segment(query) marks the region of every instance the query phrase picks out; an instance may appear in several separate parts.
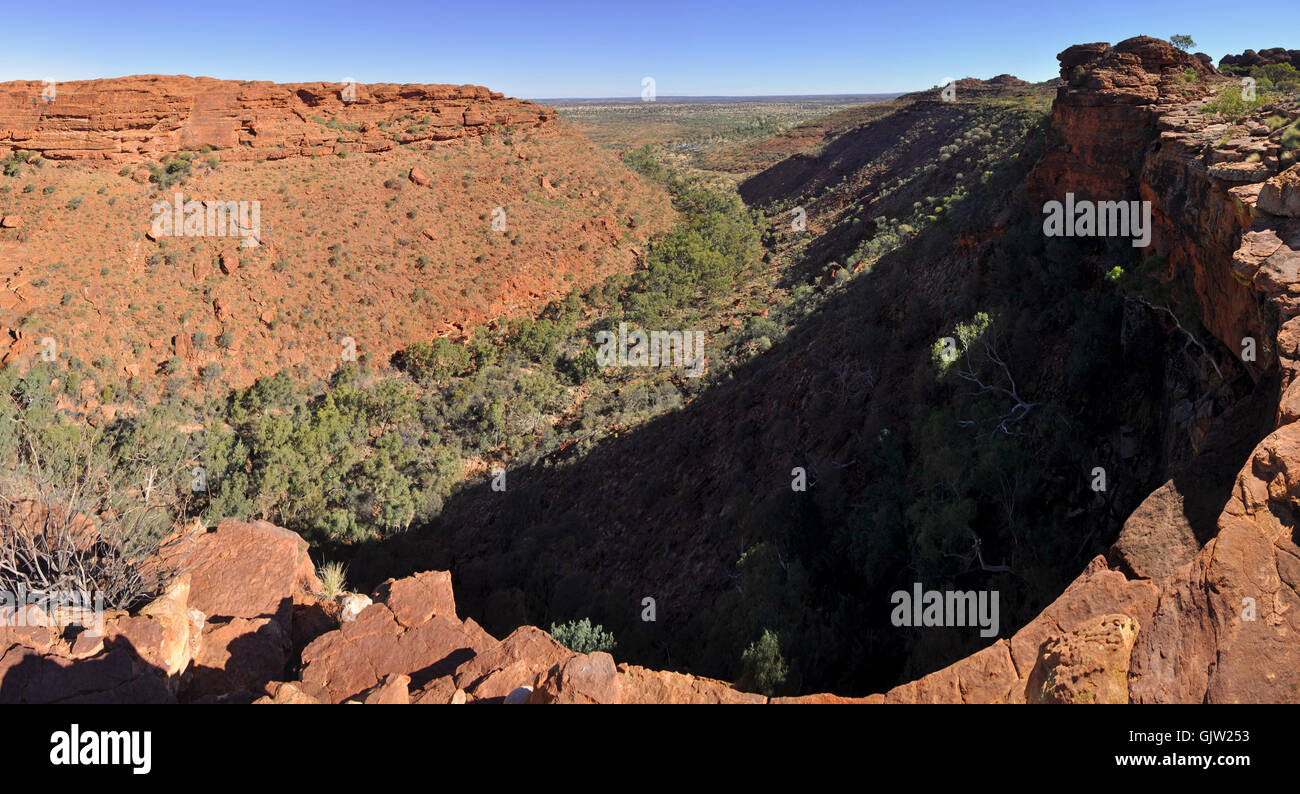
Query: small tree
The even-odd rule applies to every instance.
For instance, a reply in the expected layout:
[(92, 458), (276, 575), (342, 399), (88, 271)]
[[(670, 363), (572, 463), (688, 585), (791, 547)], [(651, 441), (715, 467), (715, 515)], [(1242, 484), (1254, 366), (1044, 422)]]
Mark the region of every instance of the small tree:
[(1190, 36), (1181, 34), (1175, 34), (1170, 37), (1170, 43), (1177, 48), (1185, 52), (1196, 46), (1196, 43)]
[(738, 685), (743, 689), (755, 691), (771, 697), (776, 688), (785, 682), (788, 672), (788, 668), (780, 652), (778, 635), (765, 629), (760, 639), (750, 645), (742, 654), (742, 674)]
[[(941, 380), (952, 370), (960, 378), (975, 386), (978, 394), (993, 393), (1008, 398), (1014, 403), (1013, 407), (1001, 414), (997, 419), (996, 431), (1009, 435), (1016, 434), (1015, 425), (1041, 404), (1029, 401), (1021, 396), (1008, 364), (1001, 354), (992, 329), (993, 320), (986, 312), (978, 312), (969, 321), (956, 325), (956, 336), (937, 339), (931, 349), (932, 359), (938, 368)], [(958, 424), (964, 427), (975, 426), (974, 420), (961, 420)]]

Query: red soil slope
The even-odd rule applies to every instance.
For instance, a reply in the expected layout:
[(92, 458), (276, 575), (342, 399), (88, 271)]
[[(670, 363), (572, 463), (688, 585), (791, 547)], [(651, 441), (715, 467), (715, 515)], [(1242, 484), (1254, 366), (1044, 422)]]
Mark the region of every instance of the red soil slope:
[[(0, 352), (6, 363), (30, 361), (41, 338), (54, 338), (61, 354), (91, 365), (82, 396), (133, 377), (146, 393), (165, 378), (183, 378), (196, 389), (218, 364), (225, 384), (241, 385), (290, 365), (301, 378), (321, 377), (338, 366), (350, 336), (358, 354), (380, 363), (412, 341), (462, 333), (500, 317), (531, 313), (572, 289), (634, 267), (647, 238), (672, 222), (668, 198), (539, 106), (468, 85), (357, 85), (354, 101), (343, 101), (346, 85), (246, 83), (187, 77), (135, 77), (56, 85), (53, 102), (41, 99), (41, 83), (0, 83), (0, 156), (17, 172), (0, 178)], [(186, 201), (259, 203), (258, 245), (244, 248), (240, 236), (168, 236), (151, 233), (157, 202), (173, 202), (178, 191)], [(186, 182), (163, 188), (149, 173), (183, 151), (193, 152)], [(174, 355), (184, 363), (176, 372), (163, 371)], [(27, 163), (18, 153), (41, 152)]]

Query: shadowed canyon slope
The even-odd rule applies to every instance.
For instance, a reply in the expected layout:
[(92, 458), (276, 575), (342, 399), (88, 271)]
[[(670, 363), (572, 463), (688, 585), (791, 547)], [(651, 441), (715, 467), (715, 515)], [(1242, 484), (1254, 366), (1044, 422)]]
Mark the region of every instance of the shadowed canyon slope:
[[(888, 699), (951, 702), (1292, 702), (1300, 700), (1296, 608), (1300, 606), (1293, 467), (1297, 429), (1292, 395), (1297, 352), (1294, 339), (1300, 212), (1283, 197), (1293, 195), (1296, 167), (1263, 119), (1297, 119), (1297, 109), (1265, 104), (1253, 119), (1224, 124), (1198, 111), (1211, 100), (1181, 76), (1204, 66), (1154, 39), (1134, 39), (1115, 46), (1081, 45), (1061, 52), (1063, 85), (1054, 104), (1051, 145), (1028, 178), (1031, 191), (1038, 200), (1059, 199), (1067, 190), (1092, 199), (1141, 198), (1151, 202), (1156, 223), (1151, 253), (1168, 265), (1161, 278), (1182, 286), (1186, 309), (1219, 341), (1204, 352), (1229, 374), (1238, 366), (1257, 385), (1201, 431), (1195, 454), (1130, 516), (1107, 558), (1099, 557), (1043, 615), (1010, 640), (890, 693)], [(1248, 338), (1261, 344), (1258, 358), (1236, 358)], [(1225, 93), (1240, 90), (1235, 81), (1214, 86)]]

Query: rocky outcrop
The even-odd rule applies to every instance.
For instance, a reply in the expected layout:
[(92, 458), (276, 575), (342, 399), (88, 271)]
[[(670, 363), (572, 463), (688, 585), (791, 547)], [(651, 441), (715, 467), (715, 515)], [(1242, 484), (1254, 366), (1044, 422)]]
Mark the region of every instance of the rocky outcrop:
[[(1200, 437), (1202, 453), (1150, 496), (1129, 518), (1107, 561), (1099, 557), (1063, 595), (1016, 635), (930, 675), (885, 693), (888, 702), (1300, 702), (1300, 647), (1295, 607), (1300, 606), (1300, 553), (1295, 534), (1300, 436), (1300, 388), (1295, 384), (1300, 365), (1300, 226), (1294, 219), (1295, 167), (1278, 174), (1282, 162), (1277, 124), (1263, 125), (1263, 115), (1277, 115), (1285, 122), (1300, 117), (1295, 108), (1266, 104), (1255, 117), (1227, 124), (1199, 111), (1216, 90), (1240, 90), (1235, 83), (1217, 79), (1202, 59), (1183, 55), (1160, 41), (1142, 38), (1119, 43), (1078, 45), (1060, 53), (1063, 85), (1055, 102), (1048, 148), (1029, 176), (1030, 196), (1046, 201), (1068, 193), (1099, 200), (1143, 199), (1151, 202), (1154, 231), (1150, 254), (1166, 259), (1165, 279), (1188, 282), (1196, 305), (1179, 307), (1193, 312), (1219, 342), (1203, 351), (1214, 358), (1213, 374), (1239, 367), (1257, 384), (1239, 413), (1279, 392), (1275, 431), (1259, 442), (1252, 418), (1228, 414), (1209, 423)], [(1246, 338), (1255, 341), (1257, 357), (1238, 357)]]
[(1220, 61), (1220, 66), (1229, 65), (1243, 67), (1263, 66), (1286, 63), (1300, 69), (1300, 50), (1275, 47), (1257, 51), (1250, 49), (1239, 55), (1225, 55)]
[(1120, 615), (1139, 624), (1149, 620), (1157, 601), (1157, 588), (1150, 581), (1130, 579), (1122, 573), (1108, 567), (1105, 558), (1098, 556), (1058, 599), (1008, 640), (1000, 640), (989, 647), (925, 677), (896, 687), (883, 695), (884, 703), (1025, 703), (1037, 696), (1041, 683), (1033, 674), (1042, 664), (1040, 657), (1046, 645), (1055, 639), (1090, 626), (1108, 615)]
[(151, 75), (57, 83), (51, 100), (43, 81), (0, 82), (0, 157), (12, 150), (33, 150), (52, 160), (99, 160), (134, 163), (181, 151), (220, 150), (223, 161), (277, 159), (355, 151), (384, 151), (398, 144), (424, 144), (488, 134), (496, 125), (536, 127), (553, 120), (554, 111), (474, 85), (317, 83), (279, 84), (263, 81), (233, 81), (199, 77)]
[[(523, 626), (499, 642), (472, 620), (458, 618), (449, 573), (433, 570), (381, 584), (370, 598), (346, 592), (323, 600), (302, 540), (296, 534), (263, 522), (224, 521), (210, 530), (199, 526), (173, 539), (149, 571), (180, 570), (163, 595), (131, 614), (120, 612), (107, 615), (102, 636), (64, 635), (43, 614), (0, 624), (0, 703), (183, 702), (285, 704), (350, 703), (381, 704), (534, 703), (768, 703), (768, 697), (740, 691), (722, 681), (616, 663), (608, 653), (575, 653), (535, 627)], [(829, 694), (781, 699), (777, 702), (856, 702)]]
[[(1069, 191), (1081, 198), (1116, 200), (1136, 197), (1138, 172), (1147, 131), (1160, 113), (1159, 108), (1210, 94), (1210, 87), (1204, 82), (1215, 70), (1159, 39), (1137, 36), (1111, 47), (1104, 43), (1075, 45), (1059, 54), (1062, 84), (1054, 101), (1050, 145), (1028, 179), (1031, 196), (1045, 200), (1062, 198)], [(1203, 80), (1184, 83), (1180, 76), (1190, 69)]]
[(1267, 180), (1260, 190), (1256, 207), (1260, 212), (1292, 218), (1300, 218), (1300, 165), (1293, 165), (1287, 170)]
[(1233, 495), (1220, 517), (1218, 535), (1162, 588), (1159, 606), (1150, 624), (1144, 627), (1133, 653), (1132, 699), (1138, 702), (1300, 702), (1300, 550), (1293, 531), (1300, 506), (1300, 424), (1288, 423), (1262, 441), (1236, 479)]

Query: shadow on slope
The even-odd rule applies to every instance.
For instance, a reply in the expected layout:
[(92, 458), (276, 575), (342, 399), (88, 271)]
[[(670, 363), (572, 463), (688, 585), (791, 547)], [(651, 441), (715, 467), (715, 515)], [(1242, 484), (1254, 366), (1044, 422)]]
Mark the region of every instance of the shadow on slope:
[[(588, 617), (615, 633), (618, 659), (734, 680), (748, 673), (741, 654), (766, 630), (775, 631), (789, 668), (781, 691), (865, 694), (929, 673), (992, 642), (975, 627), (913, 628), (893, 626), (891, 594), (913, 588), (1000, 591), (999, 636), (1009, 636), (1055, 598), (1093, 556), (1104, 554), (1133, 508), (1195, 452), (1184, 403), (1204, 404), (1212, 416), (1254, 390), (1241, 371), (1229, 372), (1229, 384), (1212, 390), (1204, 363), (1177, 351), (1158, 314), (1118, 295), (1102, 274), (1139, 256), (1128, 244), (1091, 239), (1045, 239), (1023, 190), (1024, 157), (968, 192), (956, 191), (923, 231), (904, 235), (858, 275), (828, 287), (826, 298), (766, 351), (718, 380), (683, 409), (647, 422), (573, 460), (552, 459), (508, 472), (504, 493), (483, 481), (454, 493), (433, 525), (364, 548), (356, 568), (394, 575), (432, 567), (452, 569), (463, 610), (500, 636), (516, 626)], [(913, 189), (952, 188), (957, 165), (929, 167), (909, 145), (892, 151), (854, 131), (830, 148), (845, 174), (880, 167), (883, 158), (922, 170)], [(933, 345), (982, 314), (990, 318), (984, 341), (997, 357), (964, 362), (973, 380), (938, 376)], [(833, 183), (795, 163), (753, 184), (777, 204), (807, 186)], [(842, 236), (815, 240), (812, 253), (791, 250), (806, 266), (849, 254), (858, 241)], [(852, 195), (809, 211), (832, 226), (865, 196), (855, 185)], [(1009, 423), (1015, 407), (987, 385), (1010, 377), (1033, 408)], [(972, 120), (960, 107), (929, 114), (933, 128), (947, 129), (947, 116)], [(912, 130), (919, 121), (905, 113), (878, 123)], [(1093, 489), (1097, 466), (1108, 474), (1105, 490)], [(1031, 150), (1037, 129), (1014, 145)], [(793, 488), (799, 469), (806, 477), (806, 491)], [(904, 189), (890, 199), (905, 207)]]

